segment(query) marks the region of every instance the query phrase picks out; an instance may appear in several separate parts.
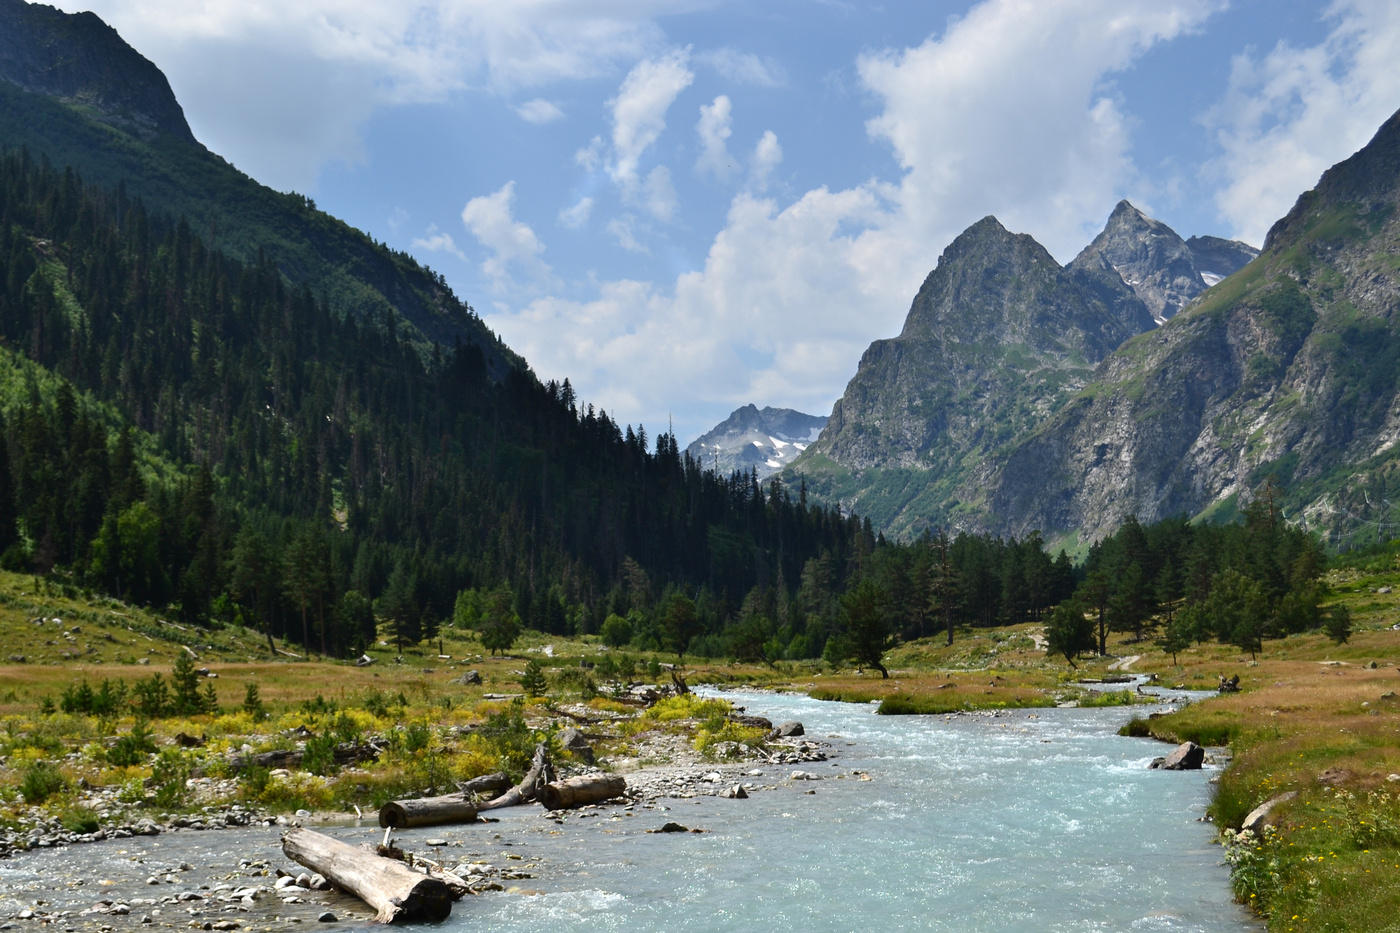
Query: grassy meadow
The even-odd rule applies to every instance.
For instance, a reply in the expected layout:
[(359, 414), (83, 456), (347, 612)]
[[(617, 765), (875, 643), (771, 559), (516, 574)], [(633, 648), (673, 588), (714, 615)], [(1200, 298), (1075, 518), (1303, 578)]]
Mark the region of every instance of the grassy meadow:
[[(548, 740), (564, 725), (579, 724), (596, 735), (604, 763), (644, 754), (637, 744), (651, 729), (684, 732), (702, 752), (721, 741), (759, 742), (762, 737), (723, 719), (723, 704), (682, 699), (644, 713), (624, 701), (618, 682), (668, 682), (673, 656), (611, 650), (591, 638), (567, 639), (526, 632), (505, 657), (491, 657), (473, 633), (443, 627), (441, 641), (398, 652), (383, 642), (369, 650), (370, 666), (302, 654), (250, 630), (182, 628), (151, 613), (29, 576), (0, 573), (0, 827), (20, 827), (38, 811), (66, 825), (91, 826), (99, 806), (90, 797), (104, 788), (129, 813), (159, 813), (236, 800), (272, 813), (299, 808), (345, 812), (501, 769), (518, 778), (536, 741)], [(1074, 668), (1037, 647), (1040, 625), (958, 630), (950, 647), (942, 636), (899, 645), (884, 655), (892, 677), (810, 661), (763, 665), (685, 657), (680, 663), (690, 683), (723, 683), (806, 692), (818, 698), (880, 703), (882, 713), (925, 713), (1077, 703), (1134, 703), (1131, 692), (1092, 694), (1075, 682), (1143, 672), (1167, 686), (1212, 690), (1222, 677), (1240, 676), (1240, 690), (1129, 725), (1134, 734), (1231, 747), (1232, 763), (1220, 779), (1210, 815), (1220, 828), (1239, 897), (1266, 918), (1270, 930), (1400, 930), (1400, 703), (1400, 561), (1393, 556), (1328, 572), (1329, 602), (1349, 607), (1354, 631), (1342, 645), (1317, 632), (1267, 641), (1256, 659), (1230, 645), (1203, 642), (1173, 656), (1152, 642), (1113, 636), (1107, 658), (1083, 657)], [(212, 709), (144, 720), (129, 700), (156, 674), (169, 682), (182, 654), (215, 677), (200, 676), (200, 691)], [(311, 733), (302, 767), (279, 771), (231, 765), (239, 754), (297, 747), (288, 734), (301, 726)], [(127, 703), (103, 714), (63, 710), (79, 684), (103, 685), (126, 691)], [(1253, 835), (1233, 832), (1251, 809), (1289, 790), (1295, 795), (1272, 809), (1269, 829)], [(330, 744), (364, 743), (372, 739), (381, 747), (377, 760), (339, 765), (327, 757)], [(539, 696), (525, 696), (522, 680), (532, 659), (546, 676)], [(178, 747), (176, 733), (203, 737), (200, 747)], [(479, 672), (481, 684), (462, 683), (467, 671)]]

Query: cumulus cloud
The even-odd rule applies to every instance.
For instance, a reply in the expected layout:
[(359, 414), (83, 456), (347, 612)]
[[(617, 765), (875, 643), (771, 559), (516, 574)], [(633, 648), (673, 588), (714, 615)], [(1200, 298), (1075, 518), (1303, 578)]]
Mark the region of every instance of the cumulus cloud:
[(700, 116), (696, 129), (702, 151), (696, 161), (696, 171), (722, 181), (728, 178), (732, 172), (733, 167), (726, 143), (732, 134), (731, 121), (731, 102), (727, 95), (719, 95), (709, 104), (701, 104)]
[(1325, 17), (1331, 29), (1321, 43), (1300, 48), (1283, 42), (1262, 56), (1247, 52), (1235, 58), (1225, 100), (1205, 117), (1223, 151), (1208, 170), (1226, 178), (1216, 198), (1219, 212), (1233, 227), (1232, 235), (1260, 245), (1270, 225), (1287, 213), (1300, 193), (1313, 187), (1324, 170), (1363, 146), (1400, 103), (1400, 7), (1389, 0), (1347, 0), (1331, 5)]
[(434, 225), (430, 225), (424, 236), (412, 240), (411, 245), (415, 249), (452, 255), (465, 261), (466, 257), (449, 233), (440, 230)]
[(774, 132), (767, 129), (756, 145), (750, 164), (750, 184), (757, 189), (764, 189), (772, 172), (781, 162), (783, 157), (782, 149)]
[(1137, 176), (1129, 154), (1129, 121), (1107, 81), (1152, 46), (1192, 30), (1223, 5), (1217, 0), (1179, 0), (1125, 5), (1117, 0), (1087, 0), (1074, 4), (1034, 4), (1011, 0), (988, 0), (916, 47), (866, 55), (857, 63), (861, 79), (883, 102), (883, 111), (867, 123), (868, 133), (890, 145), (905, 173), (900, 183), (907, 235), (920, 242), (941, 238), (991, 212), (1010, 228), (1031, 232), (1061, 260), (1071, 257), (1098, 230), (1109, 206)]
[[(996, 213), (1011, 229), (1032, 233), (1064, 259), (1070, 257), (1099, 229), (1110, 206), (1137, 174), (1129, 153), (1131, 120), (1111, 81), (1149, 48), (1192, 30), (1221, 5), (1217, 0), (1180, 0), (1128, 5), (1112, 0), (1088, 0), (1072, 5), (989, 0), (916, 46), (864, 55), (855, 72), (878, 107), (866, 127), (869, 137), (895, 155), (899, 173), (836, 191), (820, 186), (786, 202), (756, 193), (783, 155), (776, 134), (764, 134), (749, 159), (752, 185), (736, 196), (701, 268), (678, 276), (673, 284), (609, 283), (592, 300), (544, 300), (491, 321), (543, 374), (573, 376), (575, 384), (622, 419), (661, 423), (673, 413), (685, 441), (712, 425), (715, 411), (753, 400), (827, 413), (872, 338), (897, 334), (911, 297), (950, 239), (987, 213)], [(624, 229), (638, 247), (635, 226)]]
[(648, 3), (602, 0), (421, 0), (411, 3), (385, 3), (374, 0), (305, 0), (291, 5), (228, 0), (56, 0), (64, 10), (93, 10), (165, 71), (198, 138), (245, 170), (275, 187), (306, 189), (328, 161), (360, 159), (362, 129), (374, 111), (389, 104), (432, 101), (469, 87), (503, 95), (552, 82), (599, 77), (662, 46), (665, 37), (655, 17), (693, 7), (693, 0)]
[(491, 254), (482, 264), (482, 271), (501, 289), (512, 283), (510, 270), (514, 268), (539, 280), (549, 279), (551, 272), (541, 257), (544, 247), (532, 229), (513, 217), (514, 182), (512, 179), (493, 194), (472, 198), (463, 209), (460, 216), (465, 227)]
[(694, 81), (694, 75), (688, 66), (689, 51), (678, 48), (660, 57), (643, 60), (633, 67), (622, 82), (617, 95), (610, 103), (612, 114), (612, 158), (609, 168), (610, 175), (625, 191), (636, 189), (641, 156), (660, 137), (666, 126), (666, 113), (678, 95)]
[(519, 105), (516, 109), (517, 114), (526, 122), (538, 125), (549, 123), (564, 117), (563, 111), (551, 101), (541, 98), (536, 98)]

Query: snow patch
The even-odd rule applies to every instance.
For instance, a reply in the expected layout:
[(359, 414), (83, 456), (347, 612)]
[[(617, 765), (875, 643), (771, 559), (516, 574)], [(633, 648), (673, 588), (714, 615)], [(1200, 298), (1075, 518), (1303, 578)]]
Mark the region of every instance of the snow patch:
[(751, 443), (754, 447), (762, 449), (764, 445), (759, 441), (752, 441)]
[(1201, 271), (1200, 275), (1206, 286), (1209, 287), (1213, 286), (1224, 279), (1226, 276), (1212, 272)]
[(776, 469), (781, 467), (783, 464), (779, 461), (773, 459), (769, 459), (765, 461), (766, 466)]

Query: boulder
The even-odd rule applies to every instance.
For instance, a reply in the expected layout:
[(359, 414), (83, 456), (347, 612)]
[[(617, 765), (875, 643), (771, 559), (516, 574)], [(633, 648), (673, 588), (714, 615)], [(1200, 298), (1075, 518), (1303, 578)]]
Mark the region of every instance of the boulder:
[(563, 748), (567, 751), (589, 764), (594, 764), (594, 752), (584, 735), (576, 728), (570, 727), (563, 730), (558, 737)]
[(1288, 801), (1297, 796), (1297, 791), (1289, 791), (1274, 797), (1253, 809), (1242, 821), (1241, 829), (1256, 832), (1262, 831), (1265, 826), (1271, 824), (1268, 818), (1271, 810), (1277, 805)]
[(780, 724), (774, 729), (775, 737), (789, 737), (802, 736), (806, 733), (803, 726), (800, 722), (794, 721), (788, 721)]
[(453, 682), (460, 685), (482, 685), (482, 678), (480, 674), (477, 670), (469, 670), (455, 679)]
[(1164, 770), (1197, 770), (1201, 768), (1204, 758), (1204, 748), (1193, 742), (1184, 742), (1166, 757), (1154, 759), (1149, 768)]

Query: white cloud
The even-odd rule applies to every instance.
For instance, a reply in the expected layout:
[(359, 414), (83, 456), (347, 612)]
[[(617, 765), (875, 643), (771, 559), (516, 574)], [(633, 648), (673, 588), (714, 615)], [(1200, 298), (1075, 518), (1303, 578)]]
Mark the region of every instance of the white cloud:
[(740, 52), (728, 46), (699, 53), (695, 56), (697, 61), (711, 68), (721, 76), (733, 82), (771, 88), (781, 86), (787, 83), (785, 71), (780, 64), (769, 58), (763, 58), (751, 53)]
[(1324, 170), (1363, 146), (1400, 103), (1400, 7), (1389, 0), (1346, 0), (1332, 4), (1326, 17), (1332, 28), (1320, 44), (1299, 48), (1282, 42), (1262, 57), (1246, 52), (1234, 60), (1228, 93), (1205, 120), (1214, 129), (1223, 154), (1207, 169), (1227, 179), (1216, 198), (1220, 213), (1233, 227), (1233, 235), (1260, 246), (1270, 225), (1289, 211), (1299, 194), (1313, 187)]
[(613, 157), (609, 169), (612, 177), (626, 192), (636, 187), (640, 159), (647, 149), (660, 137), (666, 126), (666, 113), (678, 95), (693, 82), (694, 76), (687, 64), (689, 56), (688, 50), (677, 49), (657, 58), (644, 60), (634, 66), (623, 81), (615, 98), (611, 101), (613, 129), (612, 134)]
[(750, 164), (750, 185), (759, 190), (765, 188), (772, 171), (781, 163), (783, 156), (782, 149), (773, 130), (766, 130), (756, 145)]
[(419, 238), (415, 238), (410, 242), (413, 248), (431, 252), (437, 252), (452, 255), (465, 261), (466, 257), (462, 250), (458, 247), (450, 234), (444, 231), (440, 231), (435, 225), (430, 225), (425, 235)]
[(732, 133), (731, 122), (731, 102), (727, 95), (719, 95), (709, 104), (702, 104), (699, 109), (700, 117), (696, 127), (701, 146), (701, 153), (696, 162), (696, 171), (703, 175), (708, 175), (720, 181), (727, 179), (734, 170), (726, 143)]
[(561, 225), (570, 229), (581, 229), (587, 222), (593, 209), (594, 199), (588, 196), (583, 196), (571, 206), (560, 211), (558, 218)]
[(536, 98), (519, 105), (516, 109), (517, 114), (528, 123), (539, 125), (545, 124), (563, 118), (563, 112), (557, 105), (550, 101), (542, 98)]
[[(857, 73), (879, 108), (867, 126), (871, 140), (889, 146), (900, 168), (894, 181), (874, 179), (841, 191), (818, 187), (787, 203), (757, 195), (758, 183), (782, 158), (776, 134), (759, 139), (750, 161), (752, 187), (734, 198), (723, 228), (714, 238), (702, 268), (678, 276), (670, 287), (631, 282), (604, 283), (592, 301), (538, 301), (521, 312), (494, 317), (491, 323), (545, 375), (570, 375), (582, 390), (623, 420), (661, 424), (674, 413), (684, 441), (712, 425), (716, 413), (750, 400), (826, 413), (872, 338), (896, 334), (914, 292), (948, 242), (972, 221), (994, 212), (1013, 230), (1030, 232), (1065, 259), (1087, 242), (1137, 171), (1129, 155), (1130, 121), (1110, 82), (1149, 48), (1193, 29), (1221, 4), (1215, 0), (1180, 0), (1128, 5), (1115, 0), (1085, 0), (1074, 5), (989, 0), (920, 45), (861, 57)], [(640, 248), (634, 223), (613, 228), (614, 235)]]
[(165, 72), (198, 138), (243, 169), (273, 187), (308, 189), (328, 161), (361, 159), (361, 133), (374, 111), (389, 105), (440, 100), (451, 93), (474, 88), (501, 95), (554, 82), (598, 78), (663, 46), (664, 37), (656, 17), (693, 8), (698, 0), (510, 0), (416, 0), (412, 3), (387, 3), (374, 0), (304, 0), (290, 5), (236, 0), (56, 0), (69, 11), (92, 9)]
[(910, 49), (863, 56), (857, 65), (862, 81), (883, 101), (883, 111), (866, 125), (872, 137), (889, 142), (905, 173), (901, 181), (904, 236), (914, 242), (940, 242), (980, 217), (993, 212), (1011, 229), (1029, 231), (1062, 260), (1070, 258), (1100, 227), (1109, 207), (1138, 174), (1129, 156), (1129, 122), (1106, 80), (1154, 45), (1194, 29), (1221, 5), (1220, 0), (1200, 0), (1127, 4), (1114, 0), (1084, 0), (1074, 5), (987, 0), (950, 24), (944, 33)]
[(577, 150), (574, 155), (574, 162), (588, 172), (596, 171), (602, 164), (606, 146), (604, 140), (599, 136), (593, 136), (588, 145)]
[(510, 269), (514, 267), (538, 280), (547, 280), (552, 275), (541, 257), (544, 247), (531, 228), (513, 217), (514, 180), (492, 194), (471, 199), (462, 210), (461, 219), (468, 231), (493, 254), (482, 263), (482, 271), (501, 289), (512, 283)]

